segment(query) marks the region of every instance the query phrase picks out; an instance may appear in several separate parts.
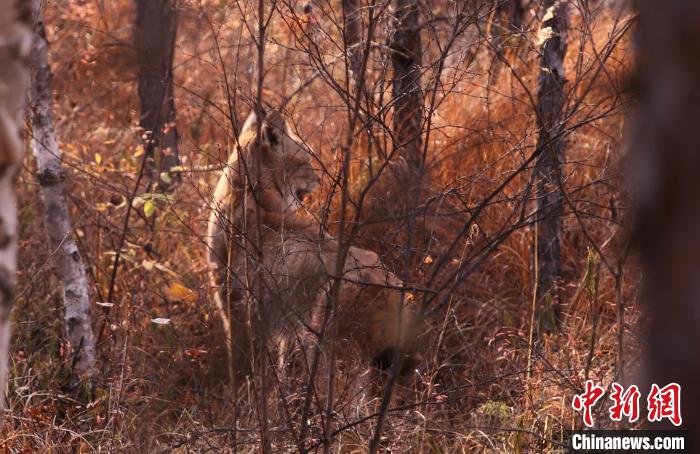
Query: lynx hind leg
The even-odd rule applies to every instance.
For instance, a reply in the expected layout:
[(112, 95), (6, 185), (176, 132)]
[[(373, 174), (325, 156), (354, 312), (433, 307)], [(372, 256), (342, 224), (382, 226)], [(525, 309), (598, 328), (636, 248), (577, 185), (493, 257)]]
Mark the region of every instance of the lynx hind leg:
[(416, 325), (411, 301), (405, 297), (401, 300), (401, 294), (398, 289), (401, 285), (400, 281), (392, 274), (386, 270), (375, 269), (371, 276), (364, 280), (369, 284), (362, 289), (360, 298), (361, 304), (361, 318), (366, 325), (363, 329), (373, 366), (380, 371), (389, 371), (396, 359), (401, 360), (400, 374), (405, 375), (414, 369), (417, 363), (415, 355), (416, 345)]
[[(373, 301), (374, 305), (369, 312), (371, 316), (368, 321), (368, 329), (372, 352), (372, 367), (370, 372), (369, 379), (372, 388), (369, 392), (369, 397), (377, 397), (368, 408), (377, 408), (382, 398), (387, 382), (394, 370), (394, 365), (398, 366), (398, 379), (395, 383), (390, 405), (402, 405), (416, 400), (415, 386), (419, 377), (414, 372), (420, 361), (417, 351), (417, 324), (411, 302), (406, 299), (402, 305), (399, 291), (384, 288), (379, 291)], [(400, 364), (394, 364), (397, 359)]]
[(407, 301), (401, 304), (400, 296), (398, 292), (386, 289), (380, 289), (373, 300), (374, 306), (370, 308), (368, 320), (368, 337), (372, 354), (373, 366), (380, 370), (390, 370), (396, 357), (402, 361), (400, 374), (404, 375), (416, 368), (415, 347), (415, 336), (413, 323), (414, 321)]
[(345, 272), (354, 279), (367, 284), (360, 287), (356, 300), (358, 304), (357, 312), (358, 318), (366, 324), (362, 330), (375, 368), (382, 370), (388, 370), (397, 356), (402, 357), (401, 374), (409, 373), (416, 365), (414, 352), (415, 348), (415, 329), (410, 302), (405, 297), (402, 303), (399, 289), (403, 284), (395, 275), (386, 269), (376, 253), (358, 248), (351, 248)]

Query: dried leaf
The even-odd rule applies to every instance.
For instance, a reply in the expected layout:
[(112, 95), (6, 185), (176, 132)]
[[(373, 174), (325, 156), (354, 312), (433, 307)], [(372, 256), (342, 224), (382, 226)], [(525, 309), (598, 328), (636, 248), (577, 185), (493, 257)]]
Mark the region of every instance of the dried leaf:
[(165, 295), (168, 300), (172, 302), (181, 301), (192, 303), (196, 301), (197, 295), (196, 293), (178, 282), (173, 282), (165, 291)]

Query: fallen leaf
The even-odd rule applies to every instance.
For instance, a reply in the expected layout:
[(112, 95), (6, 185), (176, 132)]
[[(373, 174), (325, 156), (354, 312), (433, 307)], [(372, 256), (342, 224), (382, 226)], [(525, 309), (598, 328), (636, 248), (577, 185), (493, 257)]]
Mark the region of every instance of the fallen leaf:
[(171, 302), (184, 301), (190, 303), (195, 302), (197, 298), (197, 294), (193, 291), (178, 282), (173, 282), (165, 291), (165, 295), (167, 299)]

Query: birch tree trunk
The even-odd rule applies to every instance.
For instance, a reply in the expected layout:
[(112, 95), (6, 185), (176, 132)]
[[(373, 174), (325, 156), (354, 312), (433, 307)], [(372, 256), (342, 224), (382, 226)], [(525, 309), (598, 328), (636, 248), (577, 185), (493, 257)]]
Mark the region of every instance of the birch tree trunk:
[(73, 364), (77, 373), (90, 379), (94, 376), (95, 360), (95, 341), (92, 328), (91, 311), (86, 270), (74, 238), (68, 209), (65, 198), (65, 174), (62, 164), (62, 154), (59, 148), (53, 120), (51, 82), (52, 75), (48, 60), (48, 44), (41, 12), (38, 8), (36, 15), (34, 46), (32, 54), (32, 63), (30, 94), (30, 114), (32, 130), (32, 147), (37, 166), (41, 200), (43, 205), (45, 226), (47, 231), (50, 249), (53, 253), (54, 270), (58, 279), (61, 283), (64, 309), (64, 329), (73, 357)]
[(419, 23), (420, 13), (418, 0), (396, 0), (396, 24), (391, 43), (391, 60), (394, 71), (393, 82), (394, 113), (393, 118), (394, 140), (402, 155), (406, 160), (413, 175), (423, 175), (424, 159), (422, 147), (422, 125), (424, 105), (421, 83), (422, 46)]
[(536, 225), (536, 262), (537, 288), (536, 297), (541, 311), (541, 320), (545, 329), (552, 330), (559, 317), (560, 307), (557, 287), (561, 272), (560, 256), (563, 203), (563, 195), (561, 191), (561, 175), (565, 149), (562, 120), (565, 103), (564, 85), (566, 81), (564, 77), (564, 60), (567, 48), (568, 10), (568, 0), (544, 0), (545, 14), (540, 32), (541, 52), (540, 72), (537, 92), (538, 104), (537, 120), (539, 132), (537, 147), (539, 154), (534, 168), (536, 185), (538, 221)]
[[(159, 173), (157, 180), (159, 189), (166, 189), (174, 178), (179, 180), (179, 173), (171, 174), (171, 169), (180, 164), (178, 147), (179, 135), (175, 125), (176, 115), (173, 86), (173, 61), (177, 22), (176, 0), (136, 0), (137, 10), (135, 26), (135, 38), (139, 64), (138, 77), (138, 91), (141, 104), (140, 126), (146, 131), (146, 150), (158, 150), (154, 157), (158, 161), (155, 167)], [(149, 139), (153, 141), (152, 146), (148, 146)]]
[(682, 386), (681, 410), (683, 419), (682, 428), (694, 430), (700, 427), (700, 389), (697, 385), (700, 374), (700, 356), (697, 351), (700, 340), (700, 153), (698, 142), (698, 126), (700, 119), (700, 45), (697, 26), (700, 21), (700, 2), (637, 0), (638, 13), (637, 38), (640, 109), (629, 151), (633, 189), (637, 207), (636, 226), (643, 265), (644, 285), (642, 296), (649, 317), (646, 352), (651, 381), (662, 387), (674, 381)]
[(23, 129), (26, 104), (26, 93), (29, 77), (29, 69), (27, 59), (31, 50), (32, 37), (31, 26), (31, 10), (29, 2), (24, 2), (17, 0), (0, 0), (0, 410), (5, 408), (5, 391), (7, 386), (11, 322), (10, 317), (14, 299), (17, 265), (17, 238), (18, 228), (15, 180), (22, 163), (23, 149), (21, 134)]

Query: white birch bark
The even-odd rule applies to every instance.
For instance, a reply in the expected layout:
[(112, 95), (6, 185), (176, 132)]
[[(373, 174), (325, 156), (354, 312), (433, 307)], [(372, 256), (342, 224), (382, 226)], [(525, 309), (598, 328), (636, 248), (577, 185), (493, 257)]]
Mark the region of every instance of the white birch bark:
[(92, 326), (90, 301), (85, 267), (73, 235), (70, 216), (65, 197), (65, 174), (62, 163), (62, 153), (59, 147), (53, 119), (51, 84), (52, 73), (48, 61), (48, 43), (45, 32), (42, 13), (39, 9), (36, 14), (35, 34), (31, 60), (30, 115), (32, 130), (32, 151), (37, 163), (37, 173), (40, 186), (40, 194), (44, 212), (44, 220), (56, 276), (61, 283), (64, 309), (64, 326), (65, 338), (69, 342), (75, 374), (90, 379), (94, 376), (95, 358), (95, 341)]
[(0, 410), (5, 408), (5, 391), (7, 386), (11, 321), (10, 317), (14, 299), (17, 265), (17, 210), (15, 180), (22, 163), (23, 151), (21, 132), (24, 124), (29, 68), (26, 60), (31, 50), (32, 35), (30, 26), (31, 16), (27, 3), (16, 0), (0, 0)]

